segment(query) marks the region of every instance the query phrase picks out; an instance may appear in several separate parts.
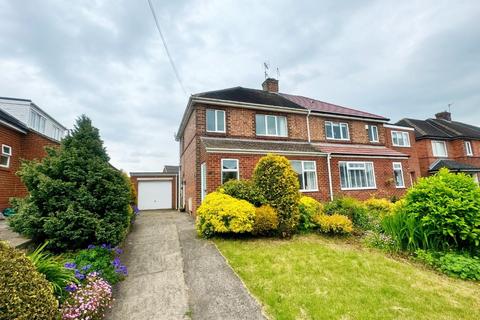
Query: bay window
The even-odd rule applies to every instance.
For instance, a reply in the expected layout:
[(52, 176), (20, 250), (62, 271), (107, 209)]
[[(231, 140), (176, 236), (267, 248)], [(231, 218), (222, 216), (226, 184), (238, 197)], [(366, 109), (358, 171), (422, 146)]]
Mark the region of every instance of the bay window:
[(349, 132), (348, 123), (341, 123), (329, 121), (326, 121), (325, 124), (326, 139), (343, 140), (349, 140)]
[(376, 187), (374, 169), (373, 162), (340, 162), (339, 165), (340, 169), (340, 173), (341, 189), (344, 190), (369, 189), (375, 189)]
[(294, 170), (297, 174), (298, 179), (300, 183), (300, 191), (317, 191), (318, 189), (317, 184), (317, 180), (316, 165), (315, 161), (308, 161), (292, 160), (291, 163)]

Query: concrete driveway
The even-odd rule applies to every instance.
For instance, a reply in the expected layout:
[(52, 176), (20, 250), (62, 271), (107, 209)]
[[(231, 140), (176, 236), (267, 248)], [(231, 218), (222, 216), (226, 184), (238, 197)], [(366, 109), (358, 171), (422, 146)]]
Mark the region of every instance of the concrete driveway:
[(123, 258), (129, 270), (129, 275), (126, 280), (120, 283), (115, 293), (115, 301), (108, 318), (113, 320), (134, 319), (239, 319), (264, 319), (260, 305), (249, 293), (211, 241), (196, 238), (193, 219), (186, 214), (173, 211), (143, 211), (138, 217), (133, 230), (127, 238)]

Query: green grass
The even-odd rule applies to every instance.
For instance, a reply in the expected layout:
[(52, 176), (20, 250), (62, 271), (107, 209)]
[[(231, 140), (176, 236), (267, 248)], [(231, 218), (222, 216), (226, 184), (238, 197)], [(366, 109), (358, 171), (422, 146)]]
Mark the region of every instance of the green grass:
[(343, 239), (336, 239), (313, 235), (295, 237), (293, 240), (286, 241), (270, 239), (246, 240), (229, 240), (215, 239), (215, 243), (244, 282), (253, 295), (261, 301), (267, 313), (274, 319), (474, 319), (478, 319), (480, 312), (480, 284), (452, 279), (416, 264), (387, 257), (383, 252), (364, 248), (354, 243), (348, 243)]

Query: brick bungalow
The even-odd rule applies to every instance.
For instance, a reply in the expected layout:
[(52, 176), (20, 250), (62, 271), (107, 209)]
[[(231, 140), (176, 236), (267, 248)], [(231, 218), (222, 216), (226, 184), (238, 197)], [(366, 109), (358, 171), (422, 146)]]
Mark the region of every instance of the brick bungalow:
[(238, 87), (196, 94), (190, 97), (176, 137), (180, 144), (180, 205), (193, 214), (206, 194), (230, 179), (250, 179), (255, 165), (261, 157), (268, 153), (284, 155), (289, 159), (298, 175), (301, 186), (301, 192), (322, 201), (327, 201), (338, 195), (348, 195), (363, 199), (374, 195), (384, 197), (401, 196), (421, 172), (416, 158), (414, 130), (410, 127), (388, 124), (389, 118), (297, 95), (279, 93), (277, 79), (267, 78), (262, 85), (263, 90)]
[[(9, 199), (12, 197), (22, 197), (27, 194), (27, 190), (16, 174), (20, 167), (21, 160), (27, 160), (40, 159), (46, 155), (44, 148), (47, 146), (57, 146), (66, 129), (29, 100), (8, 98), (0, 98), (0, 197), (0, 212), (9, 206)], [(59, 131), (55, 130), (56, 127)]]
[(426, 176), (436, 172), (441, 168), (445, 167), (454, 172), (463, 172), (469, 174), (478, 182), (480, 171), (480, 128), (472, 125), (456, 121), (452, 121), (451, 114), (445, 111), (436, 114), (434, 119), (421, 120), (405, 118), (396, 123), (399, 125), (411, 127), (415, 130), (416, 148), (421, 175)]

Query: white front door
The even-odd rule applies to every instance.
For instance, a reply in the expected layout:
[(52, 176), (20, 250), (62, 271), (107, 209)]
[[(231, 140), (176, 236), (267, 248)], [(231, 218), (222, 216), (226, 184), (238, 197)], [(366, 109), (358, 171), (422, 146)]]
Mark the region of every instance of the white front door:
[(173, 207), (172, 202), (172, 180), (150, 180), (148, 181), (138, 181), (138, 208), (141, 210), (167, 209), (171, 209)]
[(202, 163), (201, 166), (201, 200), (202, 202), (206, 195), (206, 163)]

